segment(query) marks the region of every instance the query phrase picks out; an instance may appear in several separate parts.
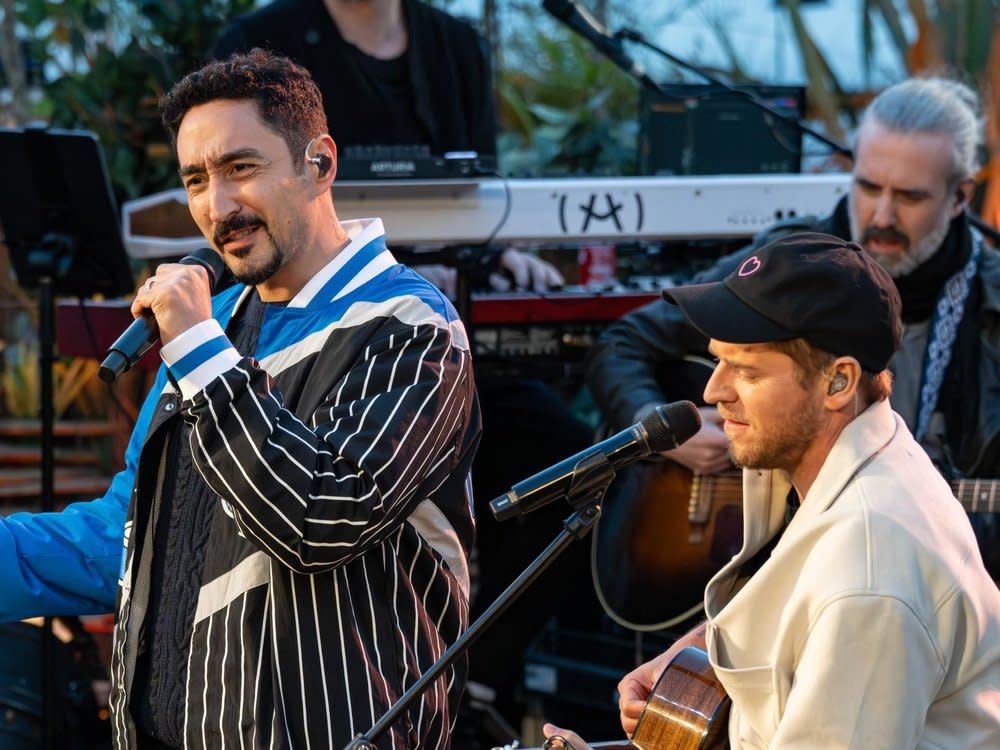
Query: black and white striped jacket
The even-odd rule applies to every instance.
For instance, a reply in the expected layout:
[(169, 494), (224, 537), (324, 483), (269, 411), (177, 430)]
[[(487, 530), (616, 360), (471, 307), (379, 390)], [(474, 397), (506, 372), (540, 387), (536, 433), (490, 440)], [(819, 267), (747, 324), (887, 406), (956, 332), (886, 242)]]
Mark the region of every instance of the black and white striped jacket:
[[(125, 534), (126, 551), (118, 598), (111, 701), (116, 747), (134, 747), (135, 730), (127, 711), (149, 587), (148, 553), (169, 432), (178, 426), (177, 412), (192, 424), (192, 452), (197, 469), (218, 496), (224, 512), (214, 515), (189, 646), (184, 724), (185, 746), (194, 748), (341, 748), (370, 727), (467, 626), (469, 583), (467, 560), (473, 532), (468, 475), (480, 428), (468, 342), (460, 319), (439, 291), (396, 261), (386, 249), (379, 219), (347, 224), (353, 241), (284, 308), (267, 308), (254, 359), (242, 358), (222, 333), (248, 288), (235, 286), (214, 298), (215, 316), (162, 348), (170, 378), (162, 372), (142, 414), (148, 423), (134, 469), (136, 479)], [(377, 745), (381, 748), (446, 748), (465, 674), (464, 663), (445, 673)]]

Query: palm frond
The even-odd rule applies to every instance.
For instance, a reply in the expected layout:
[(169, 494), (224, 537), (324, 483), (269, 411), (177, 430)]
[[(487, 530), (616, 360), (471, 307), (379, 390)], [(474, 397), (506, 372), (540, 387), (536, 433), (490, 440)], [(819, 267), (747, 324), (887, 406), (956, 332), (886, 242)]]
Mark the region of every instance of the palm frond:
[(839, 118), (842, 88), (836, 75), (811, 36), (805, 23), (798, 0), (786, 0), (790, 23), (801, 55), (807, 79), (808, 99), (810, 106), (824, 125), (828, 136), (838, 140), (843, 139), (844, 133)]

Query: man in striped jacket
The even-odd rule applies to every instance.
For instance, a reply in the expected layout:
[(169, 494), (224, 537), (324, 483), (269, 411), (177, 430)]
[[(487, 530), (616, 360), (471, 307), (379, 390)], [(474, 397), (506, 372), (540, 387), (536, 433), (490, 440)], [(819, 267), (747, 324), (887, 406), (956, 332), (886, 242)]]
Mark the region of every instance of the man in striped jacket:
[[(379, 219), (339, 222), (330, 192), (337, 164), (319, 92), (304, 68), (258, 51), (209, 65), (183, 79), (161, 102), (162, 117), (173, 137), (192, 216), (238, 283), (211, 297), (206, 270), (194, 265), (164, 264), (136, 296), (132, 312), (156, 315), (164, 362), (129, 443), (125, 468), (103, 498), (52, 514), (18, 514), (0, 520), (0, 618), (117, 610), (111, 701), (116, 748), (341, 748), (370, 727), (468, 625), (468, 554), (473, 532), (467, 474), (481, 432), (468, 343), (462, 323), (443, 295), (390, 256)], [(449, 669), (378, 743), (379, 748), (445, 748), (466, 673), (462, 664)]]

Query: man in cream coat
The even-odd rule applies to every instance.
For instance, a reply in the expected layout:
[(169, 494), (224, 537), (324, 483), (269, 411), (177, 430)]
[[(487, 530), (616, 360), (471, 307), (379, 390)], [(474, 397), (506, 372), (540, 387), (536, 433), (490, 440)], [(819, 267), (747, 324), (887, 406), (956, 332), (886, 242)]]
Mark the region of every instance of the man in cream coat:
[[(720, 410), (734, 461), (744, 468), (744, 544), (741, 552), (708, 583), (705, 596), (706, 622), (661, 656), (629, 673), (619, 685), (623, 727), (630, 736), (655, 681), (682, 645), (702, 641), (717, 676), (732, 700), (728, 737), (733, 748), (982, 749), (1000, 747), (1000, 592), (985, 570), (963, 508), (887, 400), (892, 386), (886, 367), (900, 340), (899, 297), (891, 278), (857, 246), (826, 234), (793, 234), (764, 246), (721, 282), (675, 288), (665, 293), (709, 339), (718, 363), (703, 395)], [(548, 725), (549, 747), (587, 747), (574, 733)]]

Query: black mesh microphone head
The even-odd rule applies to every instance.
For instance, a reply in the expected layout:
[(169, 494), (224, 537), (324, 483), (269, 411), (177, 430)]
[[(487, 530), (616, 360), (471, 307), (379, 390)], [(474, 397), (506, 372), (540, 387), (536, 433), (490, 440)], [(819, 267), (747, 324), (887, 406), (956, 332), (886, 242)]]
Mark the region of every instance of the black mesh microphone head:
[(223, 281), (227, 276), (228, 270), (220, 254), (212, 249), (207, 247), (198, 249), (179, 260), (181, 264), (201, 265), (208, 273), (212, 294), (221, 291), (227, 284)]
[(651, 452), (659, 452), (675, 448), (695, 435), (701, 429), (701, 415), (695, 404), (689, 401), (677, 401), (657, 408), (643, 419), (641, 423), (648, 433), (648, 445)]

